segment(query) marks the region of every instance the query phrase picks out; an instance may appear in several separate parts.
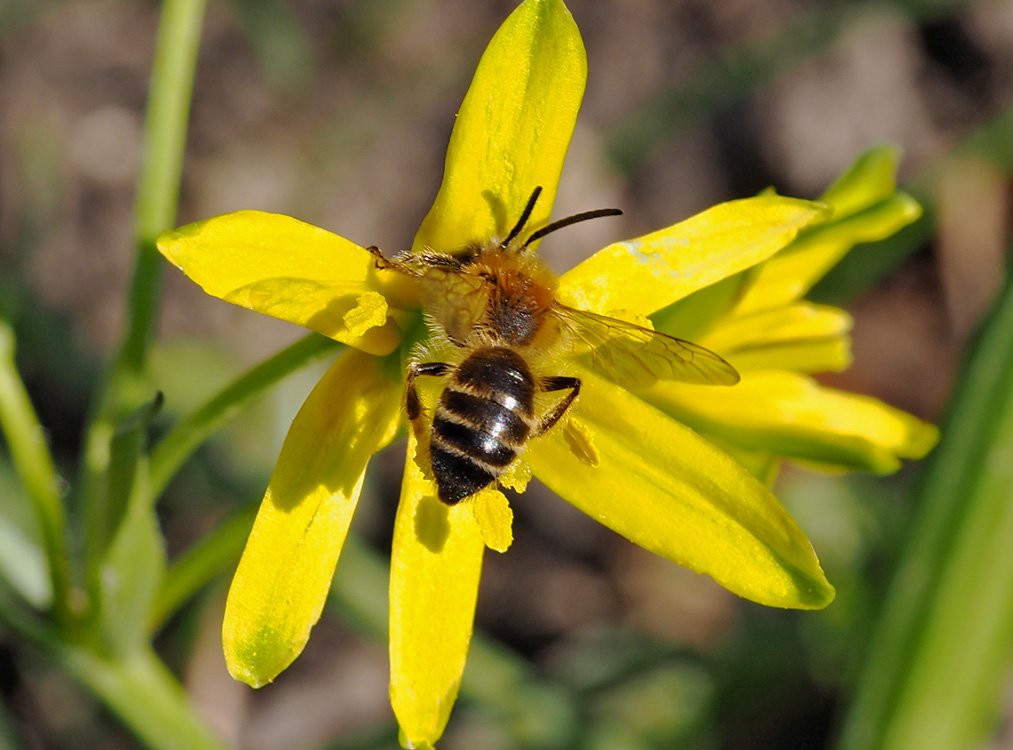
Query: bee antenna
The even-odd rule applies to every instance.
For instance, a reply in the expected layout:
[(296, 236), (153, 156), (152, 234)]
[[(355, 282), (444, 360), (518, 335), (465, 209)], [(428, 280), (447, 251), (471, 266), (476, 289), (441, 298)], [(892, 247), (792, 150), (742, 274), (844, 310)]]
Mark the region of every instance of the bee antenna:
[(551, 233), (568, 226), (581, 222), (602, 217), (622, 215), (622, 210), (613, 208), (598, 209), (581, 213), (555, 221), (540, 229), (532, 233), (524, 242), (520, 249), (526, 248), (532, 243), (542, 238)]
[(500, 244), (501, 249), (507, 248), (510, 244), (520, 233), (530, 217), (542, 189), (541, 185), (534, 188), (534, 189), (519, 219), (507, 236)]

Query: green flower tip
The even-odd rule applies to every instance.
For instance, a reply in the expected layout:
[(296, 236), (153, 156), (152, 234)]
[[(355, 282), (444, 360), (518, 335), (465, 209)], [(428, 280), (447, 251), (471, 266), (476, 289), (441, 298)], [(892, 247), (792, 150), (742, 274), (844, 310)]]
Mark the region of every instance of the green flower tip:
[(224, 649), (228, 671), (233, 678), (254, 688), (260, 688), (270, 683), (291, 664), (299, 652), (292, 649), (289, 644), (282, 642), (277, 634), (267, 629), (261, 629), (256, 636), (236, 642), (231, 642), (227, 632), (225, 636)]
[(881, 145), (872, 148), (860, 156), (847, 171), (838, 178), (824, 193), (823, 199), (834, 207), (838, 217), (849, 214), (880, 200), (886, 199), (896, 192), (896, 174), (900, 156), (899, 149), (892, 145)]
[(933, 424), (914, 420), (909, 430), (908, 439), (899, 452), (902, 457), (915, 460), (923, 458), (938, 444), (941, 434), (939, 428)]
[(403, 727), (399, 732), (399, 745), (406, 750), (436, 750), (435, 745), (425, 741), (413, 742), (405, 733)]
[(835, 600), (836, 592), (832, 584), (823, 576), (816, 578), (804, 571), (788, 567), (796, 586), (795, 596), (791, 608), (806, 610), (818, 610), (826, 608)]

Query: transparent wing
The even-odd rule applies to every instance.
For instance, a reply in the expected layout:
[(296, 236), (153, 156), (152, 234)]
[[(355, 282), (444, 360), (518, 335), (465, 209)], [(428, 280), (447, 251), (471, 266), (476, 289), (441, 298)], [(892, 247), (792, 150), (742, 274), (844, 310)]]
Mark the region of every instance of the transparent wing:
[(576, 340), (575, 349), (587, 348), (594, 366), (618, 382), (629, 385), (649, 385), (658, 380), (672, 380), (696, 384), (733, 385), (741, 379), (738, 372), (720, 356), (701, 346), (625, 321), (572, 308), (556, 303), (554, 313), (561, 324)]
[(468, 339), (476, 322), (482, 318), (488, 303), (488, 286), (484, 280), (478, 276), (462, 273), (457, 270), (431, 267), (426, 269), (421, 279), (421, 286), (423, 290), (423, 305), (434, 321), (440, 325), (451, 341), (458, 345), (463, 345)]

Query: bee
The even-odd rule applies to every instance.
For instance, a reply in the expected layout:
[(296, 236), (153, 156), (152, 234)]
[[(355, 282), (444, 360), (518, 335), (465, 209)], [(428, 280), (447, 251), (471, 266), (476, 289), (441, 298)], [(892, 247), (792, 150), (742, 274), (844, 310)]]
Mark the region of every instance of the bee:
[[(731, 385), (740, 379), (735, 369), (718, 355), (698, 345), (626, 321), (567, 306), (556, 299), (557, 277), (531, 249), (532, 243), (564, 227), (587, 220), (622, 214), (618, 209), (597, 209), (554, 221), (520, 239), (542, 189), (535, 188), (516, 224), (503, 240), (469, 245), (454, 253), (428, 251), (386, 257), (376, 246), (369, 248), (379, 269), (395, 271), (417, 279), (422, 289), (422, 305), (433, 337), (461, 350), (459, 362), (421, 361), (424, 356), (415, 356), (407, 369), (405, 394), (406, 412), (421, 446), (428, 445), (428, 461), (440, 501), (453, 506), (494, 483), (511, 467), (530, 441), (555, 427), (580, 395), (581, 380), (570, 375), (544, 375), (538, 363), (586, 353), (592, 365), (619, 382), (665, 379), (704, 384)], [(430, 421), (426, 421), (416, 382), (419, 377), (446, 378)], [(535, 407), (539, 394), (564, 394), (539, 415)]]

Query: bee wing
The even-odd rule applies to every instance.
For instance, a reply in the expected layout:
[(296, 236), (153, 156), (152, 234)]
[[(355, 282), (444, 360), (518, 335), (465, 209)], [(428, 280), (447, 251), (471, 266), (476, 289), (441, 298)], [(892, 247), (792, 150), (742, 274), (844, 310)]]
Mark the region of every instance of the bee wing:
[(426, 269), (422, 277), (422, 284), (424, 291), (424, 307), (431, 312), (435, 320), (443, 329), (451, 341), (460, 345), (467, 340), (476, 321), (480, 320), (488, 303), (488, 288), (484, 280), (477, 276), (463, 273), (455, 269), (436, 267), (431, 267)]
[(739, 381), (740, 375), (729, 363), (713, 352), (696, 344), (622, 320), (577, 309), (556, 303), (553, 311), (565, 329), (588, 347), (594, 365), (622, 383), (632, 385), (648, 385), (658, 380), (672, 380), (696, 384), (733, 385)]

